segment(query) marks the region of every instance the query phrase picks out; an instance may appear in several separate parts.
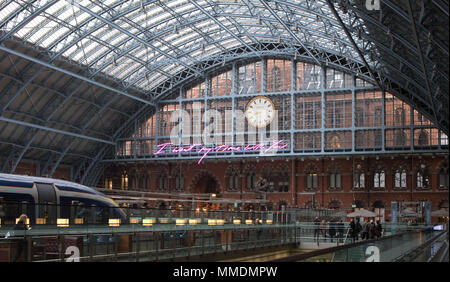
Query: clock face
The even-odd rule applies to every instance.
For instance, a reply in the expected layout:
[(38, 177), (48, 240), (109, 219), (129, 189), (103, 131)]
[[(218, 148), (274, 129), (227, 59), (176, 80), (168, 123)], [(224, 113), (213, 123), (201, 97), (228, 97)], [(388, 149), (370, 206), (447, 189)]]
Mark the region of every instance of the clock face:
[(259, 96), (254, 98), (247, 104), (245, 113), (248, 123), (255, 127), (260, 128), (265, 127), (271, 123), (274, 118), (275, 114), (275, 107), (272, 101), (267, 97)]

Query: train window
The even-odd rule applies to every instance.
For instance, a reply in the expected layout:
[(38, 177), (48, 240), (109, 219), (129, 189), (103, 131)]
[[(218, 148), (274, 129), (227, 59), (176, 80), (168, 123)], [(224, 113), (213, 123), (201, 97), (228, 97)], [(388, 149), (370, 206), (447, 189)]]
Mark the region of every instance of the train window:
[(20, 215), (20, 202), (6, 199), (3, 201), (3, 205), (4, 215), (2, 220), (5, 224), (11, 224), (11, 225), (15, 224), (15, 218), (18, 218)]
[(56, 194), (53, 185), (49, 184), (38, 183), (34, 184), (36, 185), (38, 193), (38, 201), (39, 203), (48, 202), (56, 203)]

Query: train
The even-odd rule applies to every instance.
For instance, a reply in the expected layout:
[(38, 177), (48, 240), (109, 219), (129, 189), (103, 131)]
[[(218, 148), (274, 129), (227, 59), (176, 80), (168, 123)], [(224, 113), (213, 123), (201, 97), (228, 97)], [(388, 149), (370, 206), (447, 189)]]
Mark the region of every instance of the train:
[(36, 222), (36, 219), (45, 219), (47, 224), (56, 223), (57, 218), (82, 219), (83, 224), (87, 224), (91, 223), (96, 224), (107, 223), (109, 218), (120, 219), (124, 224), (127, 219), (126, 213), (110, 198), (104, 194), (94, 189), (77, 183), (64, 180), (49, 178), (21, 175), (0, 173), (0, 217), (3, 223), (10, 222), (18, 218), (23, 213), (27, 215), (31, 222)]

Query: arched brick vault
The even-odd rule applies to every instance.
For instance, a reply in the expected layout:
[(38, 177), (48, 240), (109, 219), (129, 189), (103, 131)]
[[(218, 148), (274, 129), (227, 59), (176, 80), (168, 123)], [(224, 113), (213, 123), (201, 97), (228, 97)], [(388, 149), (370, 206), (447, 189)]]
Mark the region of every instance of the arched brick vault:
[(216, 181), (217, 187), (217, 192), (218, 190), (221, 194), (223, 192), (222, 190), (221, 183), (217, 177), (213, 174), (207, 171), (207, 170), (203, 170), (199, 172), (191, 179), (191, 181), (189, 185), (189, 191), (190, 193), (194, 193), (195, 189), (195, 186), (202, 177), (207, 176), (212, 178)]
[(240, 175), (240, 171), (239, 166), (235, 165), (231, 164), (233, 165), (229, 165), (225, 171), (224, 177), (226, 177), (232, 174), (233, 173), (238, 173), (238, 175)]
[(277, 166), (275, 171), (277, 174), (286, 173), (289, 175), (291, 174), (291, 170), (289, 166), (286, 164), (282, 163)]
[(253, 164), (246, 164), (243, 169), (243, 173), (245, 174), (249, 172), (255, 172), (256, 174), (256, 166)]
[(331, 203), (335, 202), (339, 204), (340, 209), (342, 209), (344, 205), (342, 201), (340, 199), (334, 198), (330, 198), (329, 200), (328, 198), (327, 205), (325, 206), (329, 207)]
[(317, 174), (319, 171), (319, 170), (316, 164), (315, 164), (311, 162), (306, 164), (304, 169), (304, 173), (316, 172)]
[(371, 201), (370, 206), (370, 208), (374, 208), (373, 207), (376, 202), (381, 202), (383, 206), (386, 210), (386, 208), (390, 208), (389, 207), (386, 202), (387, 201), (385, 201), (381, 199), (377, 198), (377, 199)]

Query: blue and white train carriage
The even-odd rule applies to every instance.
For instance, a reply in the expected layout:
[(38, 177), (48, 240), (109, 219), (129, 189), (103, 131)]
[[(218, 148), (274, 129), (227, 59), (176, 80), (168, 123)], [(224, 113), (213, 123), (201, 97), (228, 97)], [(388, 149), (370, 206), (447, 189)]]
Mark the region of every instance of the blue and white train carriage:
[(30, 223), (33, 224), (36, 218), (47, 218), (47, 224), (56, 223), (56, 218), (70, 218), (72, 223), (72, 218), (83, 218), (85, 223), (107, 223), (108, 218), (120, 218), (123, 223), (126, 221), (126, 215), (116, 203), (105, 195), (89, 187), (72, 182), (63, 180), (48, 178), (9, 174), (0, 173), (0, 217), (3, 223), (10, 222), (10, 223), (22, 213), (26, 213), (30, 219)]

